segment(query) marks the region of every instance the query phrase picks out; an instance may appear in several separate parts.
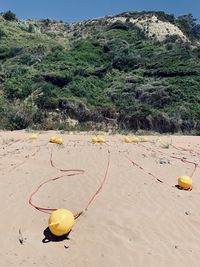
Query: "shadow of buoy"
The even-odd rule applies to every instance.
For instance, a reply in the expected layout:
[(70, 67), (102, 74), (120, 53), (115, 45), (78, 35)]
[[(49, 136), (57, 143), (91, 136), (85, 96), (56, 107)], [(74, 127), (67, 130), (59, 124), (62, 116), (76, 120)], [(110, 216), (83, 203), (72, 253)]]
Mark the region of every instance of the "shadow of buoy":
[(44, 237), (42, 241), (43, 243), (56, 242), (60, 242), (65, 240), (69, 240), (69, 237), (68, 237), (70, 233), (70, 232), (66, 235), (60, 236), (56, 236), (51, 233), (49, 229), (49, 227), (48, 227), (44, 230), (43, 235), (44, 233)]
[(175, 185), (176, 188), (180, 190), (187, 191), (192, 191), (192, 188), (186, 189), (183, 188), (178, 185)]

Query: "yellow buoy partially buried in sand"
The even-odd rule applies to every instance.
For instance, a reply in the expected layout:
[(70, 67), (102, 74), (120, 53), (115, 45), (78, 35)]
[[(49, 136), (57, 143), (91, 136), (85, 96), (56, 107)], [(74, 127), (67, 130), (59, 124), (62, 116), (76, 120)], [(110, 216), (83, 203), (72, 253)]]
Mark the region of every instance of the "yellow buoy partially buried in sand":
[(92, 137), (92, 142), (94, 143), (98, 142), (98, 138), (96, 137)]
[(71, 231), (74, 224), (75, 220), (73, 213), (68, 210), (64, 209), (59, 209), (57, 210), (52, 212), (52, 214), (50, 215), (48, 223), (51, 233), (55, 235), (56, 236), (61, 236), (67, 234)]
[(128, 137), (125, 137), (124, 140), (125, 143), (130, 143), (131, 141), (132, 140)]
[(98, 140), (99, 143), (105, 143), (106, 142), (104, 138), (103, 137), (99, 137)]
[(49, 142), (51, 143), (55, 143), (60, 145), (63, 144), (63, 139), (61, 138), (57, 138), (54, 136), (51, 137)]
[(39, 137), (35, 134), (34, 134), (31, 136), (31, 140), (35, 140)]
[(53, 135), (50, 139), (51, 144), (52, 143), (55, 143), (56, 141), (56, 137), (54, 136)]
[(56, 138), (55, 143), (60, 145), (63, 144), (63, 139), (61, 138)]
[(181, 189), (187, 190), (192, 189), (192, 178), (188, 176), (182, 176), (178, 178), (178, 184)]
[(140, 140), (140, 142), (148, 142), (149, 141), (148, 137), (141, 137)]
[(140, 138), (136, 137), (134, 137), (130, 140), (134, 143), (139, 143), (140, 142)]

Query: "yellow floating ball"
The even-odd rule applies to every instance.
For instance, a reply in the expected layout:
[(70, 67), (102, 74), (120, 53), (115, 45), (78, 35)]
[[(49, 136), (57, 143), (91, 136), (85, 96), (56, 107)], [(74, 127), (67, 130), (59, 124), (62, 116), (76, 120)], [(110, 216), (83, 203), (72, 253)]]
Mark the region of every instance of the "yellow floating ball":
[(105, 143), (106, 142), (104, 138), (103, 137), (99, 137), (98, 140), (99, 143)]
[(55, 143), (60, 145), (63, 144), (63, 139), (61, 138), (57, 138), (55, 142)]
[(33, 134), (31, 137), (32, 140), (35, 140), (39, 137), (35, 134)]
[(52, 143), (55, 143), (56, 141), (56, 137), (54, 136), (53, 135), (50, 139), (51, 144)]
[(52, 212), (52, 214), (50, 215), (48, 223), (51, 233), (55, 235), (56, 236), (61, 236), (69, 233), (71, 230), (73, 226), (75, 221), (73, 213), (68, 210), (64, 209), (59, 209), (57, 210)]
[(131, 141), (132, 140), (128, 137), (125, 137), (124, 140), (125, 143), (130, 143)]
[(188, 176), (182, 176), (178, 178), (178, 184), (180, 188), (187, 190), (192, 188), (192, 178)]
[(92, 137), (92, 142), (94, 143), (98, 142), (98, 138), (96, 137)]
[(148, 142), (149, 141), (147, 137), (141, 137), (140, 140), (142, 142)]
[(134, 143), (139, 143), (140, 142), (140, 138), (136, 137), (134, 137), (134, 139), (133, 137), (131, 141)]

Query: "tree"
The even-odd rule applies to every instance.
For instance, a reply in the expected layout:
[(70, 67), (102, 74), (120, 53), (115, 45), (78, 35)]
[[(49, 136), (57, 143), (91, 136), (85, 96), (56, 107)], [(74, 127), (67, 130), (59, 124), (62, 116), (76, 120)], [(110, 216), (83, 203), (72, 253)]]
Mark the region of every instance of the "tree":
[(198, 24), (194, 26), (193, 29), (193, 33), (195, 34), (196, 38), (200, 38), (200, 24)]
[(179, 26), (184, 33), (189, 37), (192, 39), (196, 38), (200, 38), (200, 25), (198, 24), (197, 23), (197, 19), (193, 17), (194, 16), (190, 13), (182, 16), (179, 16), (177, 21)]
[(8, 11), (3, 14), (3, 18), (8, 21), (13, 21), (17, 20), (16, 15), (16, 14), (12, 12), (10, 10)]
[(193, 28), (196, 24), (197, 18), (196, 20), (190, 12), (189, 14), (183, 15), (178, 17), (178, 20), (185, 20), (183, 21), (187, 22), (188, 26), (191, 28)]

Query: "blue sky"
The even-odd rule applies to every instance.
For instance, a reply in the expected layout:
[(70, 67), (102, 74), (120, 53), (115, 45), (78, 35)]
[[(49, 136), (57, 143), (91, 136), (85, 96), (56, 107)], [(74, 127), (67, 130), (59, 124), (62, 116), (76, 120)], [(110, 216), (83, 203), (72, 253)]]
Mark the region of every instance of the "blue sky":
[(59, 20), (63, 20), (67, 22), (73, 22), (107, 15), (111, 15), (126, 11), (158, 10), (162, 10), (168, 13), (173, 13), (176, 15), (191, 13), (200, 20), (200, 0), (97, 0), (31, 0), (0, 0), (0, 12), (8, 10), (11, 10), (16, 13), (18, 18), (22, 19), (33, 18), (50, 18)]

